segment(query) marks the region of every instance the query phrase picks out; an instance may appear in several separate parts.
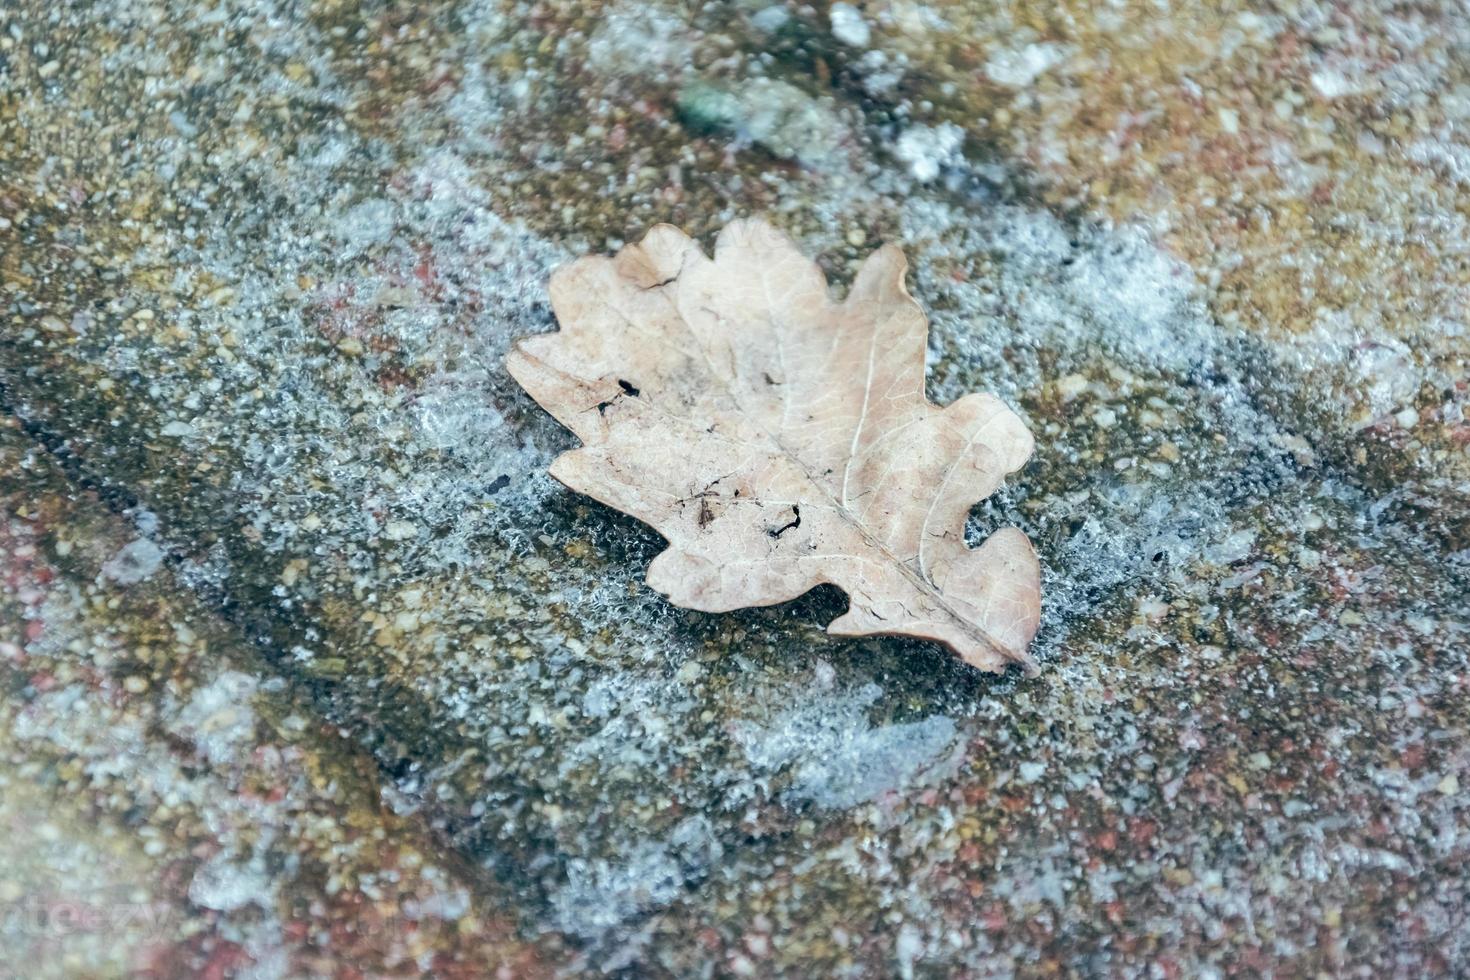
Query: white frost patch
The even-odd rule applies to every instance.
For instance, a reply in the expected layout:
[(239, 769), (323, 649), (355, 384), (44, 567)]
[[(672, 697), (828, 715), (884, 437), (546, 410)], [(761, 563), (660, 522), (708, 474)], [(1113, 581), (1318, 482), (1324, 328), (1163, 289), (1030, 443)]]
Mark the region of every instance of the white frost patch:
[(567, 884), (554, 896), (560, 928), (573, 935), (596, 936), (619, 925), (625, 920), (650, 908), (668, 904), (678, 895), (682, 881), (678, 862), (663, 845), (644, 841), (619, 865), (603, 860), (576, 860), (569, 863)]
[(1363, 91), (1361, 86), (1334, 69), (1324, 68), (1312, 73), (1310, 80), (1313, 86), (1323, 98), (1329, 99), (1358, 94)]
[(190, 883), (188, 893), (190, 901), (199, 906), (220, 911), (234, 911), (253, 904), (270, 911), (274, 905), (274, 893), (269, 876), (257, 862), (236, 863), (228, 851), (216, 855), (198, 869)]
[(384, 199), (371, 199), (352, 206), (336, 223), (336, 234), (358, 252), (389, 241), (393, 233), (396, 221), (395, 207), (392, 202)]
[(1245, 560), (1251, 555), (1258, 533), (1252, 529), (1241, 529), (1230, 534), (1217, 544), (1206, 549), (1205, 556), (1207, 560), (1217, 564), (1225, 565)]
[(871, 30), (859, 11), (850, 4), (839, 2), (833, 4), (830, 10), (831, 32), (838, 41), (854, 47), (865, 48), (871, 42)]
[(680, 896), (690, 878), (701, 878), (724, 853), (707, 818), (700, 814), (686, 818), (673, 828), (666, 840), (643, 839), (624, 847), (625, 860), (619, 861), (577, 859), (568, 863), (567, 881), (552, 898), (559, 927), (570, 934), (593, 938), (605, 935), (636, 916), (670, 904)]
[(158, 571), (164, 558), (164, 552), (157, 544), (145, 538), (138, 538), (126, 545), (115, 555), (101, 566), (103, 576), (121, 585), (131, 585), (146, 580)]
[[(1102, 231), (1072, 228), (1048, 212), (1012, 206), (995, 208), (983, 222), (946, 204), (914, 198), (904, 212), (904, 237), (913, 241), (954, 236), (949, 248), (955, 254), (992, 254), (995, 258), (993, 282), (939, 285), (967, 307), (968, 334), (982, 334), (975, 324), (997, 329), (1002, 323), (993, 311), (1010, 311), (1005, 321), (1017, 324), (1020, 332), (1007, 342), (1038, 344), (1064, 351), (1094, 344), (1111, 351), (1130, 366), (1149, 365), (1175, 373), (1186, 372), (1219, 347), (1221, 336), (1202, 304), (1192, 270), (1157, 247), (1144, 229), (1129, 225)], [(1022, 383), (1039, 384), (1047, 380), (1039, 376)], [(934, 322), (942, 326), (946, 317), (936, 313)]]
[(1407, 156), (1414, 162), (1437, 169), (1449, 179), (1459, 184), (1470, 183), (1470, 151), (1460, 144), (1435, 140), (1417, 140), (1407, 148)]
[[(1419, 389), (1423, 379), (1410, 347), (1398, 340), (1386, 339), (1381, 342), (1357, 341), (1348, 346), (1341, 338), (1334, 345), (1347, 359), (1359, 381), (1362, 400), (1367, 411), (1358, 421), (1357, 427), (1362, 427), (1391, 412), (1411, 399)], [(1351, 334), (1339, 335), (1351, 338)]]
[(865, 712), (883, 693), (876, 683), (867, 683), (853, 692), (842, 692), (825, 700), (806, 698), (785, 708), (766, 725), (747, 721), (736, 725), (735, 736), (753, 769), (771, 774), (789, 766), (795, 771), (789, 796), (834, 809), (850, 807), (899, 789), (933, 766), (954, 740), (957, 728), (951, 718), (936, 714), (920, 721), (873, 727)]
[(751, 17), (751, 25), (758, 30), (767, 33), (773, 33), (786, 25), (790, 20), (790, 14), (784, 7), (777, 4), (774, 4), (759, 11)]
[(985, 66), (985, 75), (994, 83), (1013, 88), (1023, 88), (1029, 86), (1036, 78), (1065, 59), (1067, 51), (1060, 45), (1049, 43), (1033, 43), (1019, 49), (1005, 49), (992, 54)]
[(920, 181), (929, 181), (937, 177), (942, 167), (952, 164), (959, 159), (965, 132), (958, 126), (951, 123), (943, 123), (936, 127), (916, 125), (905, 131), (899, 139), (894, 152), (907, 166), (914, 178)]
[(688, 64), (692, 48), (686, 26), (668, 13), (636, 4), (615, 6), (601, 16), (601, 25), (589, 40), (587, 47), (589, 63), (600, 72), (613, 75), (628, 73), (645, 73), (652, 68), (678, 68)]
[(404, 903), (404, 911), (408, 917), (418, 920), (433, 918), (448, 922), (455, 922), (461, 919), (471, 911), (472, 902), (469, 892), (462, 887), (451, 887), (430, 895), (422, 900), (410, 899)]
[(200, 753), (213, 764), (222, 764), (232, 759), (237, 747), (253, 741), (256, 717), (250, 702), (258, 686), (257, 678), (237, 671), (225, 671), (210, 683), (197, 689), (190, 700), (176, 715), (176, 730), (195, 744)]
[(440, 450), (458, 449), (463, 445), (467, 434), (492, 441), (509, 442), (502, 430), (505, 425), (504, 417), (484, 398), (485, 377), (482, 372), (473, 375), (442, 374), (428, 380), (410, 408), (419, 435), (424, 445)]
[(895, 946), (895, 957), (899, 966), (900, 976), (906, 980), (914, 976), (914, 964), (923, 952), (924, 943), (923, 936), (919, 929), (912, 923), (906, 923), (900, 928)]
[[(1227, 361), (1234, 331), (1217, 325), (1205, 307), (1191, 270), (1156, 246), (1144, 228), (1067, 224), (1048, 213), (1015, 206), (990, 207), (980, 219), (969, 211), (915, 195), (906, 203), (903, 230), (921, 254), (942, 257), (985, 256), (979, 270), (962, 281), (914, 266), (918, 291), (934, 308), (930, 345), (961, 363), (992, 364), (1005, 357), (1006, 369), (986, 378), (991, 392), (1016, 403), (1024, 402), (1026, 393), (1079, 370), (1078, 377), (1057, 387), (1075, 401), (1090, 392), (1096, 400), (1069, 409), (1123, 439), (1133, 439), (1137, 421), (1121, 397), (1154, 387), (1165, 415), (1173, 405), (1227, 436), (1231, 445), (1269, 444), (1280, 429), (1247, 395), (1238, 379), (1226, 374), (1208, 382), (1208, 401), (1179, 379), (1209, 377), (1213, 366)], [(1225, 501), (1198, 494), (1198, 484), (1158, 467), (1117, 479), (1101, 475), (1073, 496), (1052, 499), (1046, 521), (1052, 530), (1046, 554), (1043, 654), (1104, 595), (1121, 586), (1137, 588), (1141, 580), (1173, 576), (1199, 559), (1204, 548), (1231, 533)], [(966, 375), (957, 371), (934, 377), (937, 399), (957, 397)], [(1095, 373), (1099, 363), (1111, 365), (1105, 377)]]

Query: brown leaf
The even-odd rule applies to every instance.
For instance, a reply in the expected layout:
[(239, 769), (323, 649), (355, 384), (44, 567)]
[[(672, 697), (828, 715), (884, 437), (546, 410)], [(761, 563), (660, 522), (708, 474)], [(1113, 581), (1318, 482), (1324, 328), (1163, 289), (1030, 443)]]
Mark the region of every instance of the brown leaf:
[(826, 582), (847, 591), (851, 609), (827, 627), (835, 635), (902, 634), (940, 641), (978, 668), (997, 671), (1014, 661), (1034, 670), (1025, 651), (1038, 626), (1040, 569), (1028, 539), (1017, 528), (1003, 528), (974, 550), (962, 541), (967, 512), (1029, 458), (1034, 441), (1022, 421), (995, 396), (973, 393), (940, 410), (923, 393), (927, 319), (903, 286), (907, 262), (898, 248), (887, 244), (867, 258), (843, 303), (831, 301), (823, 274), (784, 235), (759, 220), (726, 226), (711, 261), (693, 240), (672, 226), (660, 225), (612, 258), (585, 257), (555, 272), (549, 289), (561, 331), (522, 339), (507, 359), (509, 371), (531, 396), (586, 444), (555, 459), (549, 472), (560, 482), (654, 526), (671, 544), (651, 564), (646, 581), (678, 606), (712, 612), (781, 603)]

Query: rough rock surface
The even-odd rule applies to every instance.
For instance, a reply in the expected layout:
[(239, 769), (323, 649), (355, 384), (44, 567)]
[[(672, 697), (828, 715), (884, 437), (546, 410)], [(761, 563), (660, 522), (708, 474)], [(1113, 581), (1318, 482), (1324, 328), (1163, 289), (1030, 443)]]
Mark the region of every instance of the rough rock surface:
[[(1464, 868), (1470, 855), (1470, 486), (1466, 324), (1467, 20), (1457, 4), (996, 3), (746, 4), (111, 2), (65, 5), (19, 0), (0, 12), (0, 601), (4, 943), (31, 977), (163, 973), (297, 977), (356, 960), (367, 973), (717, 975), (1446, 975), (1470, 970)], [(640, 581), (661, 542), (637, 523), (558, 488), (545, 468), (571, 441), (502, 371), (511, 338), (551, 329), (544, 282), (570, 256), (613, 249), (662, 220), (702, 237), (756, 212), (786, 230), (841, 284), (882, 240), (905, 248), (914, 296), (932, 316), (927, 390), (940, 405), (977, 388), (1001, 395), (1037, 434), (1037, 459), (969, 518), (972, 541), (1014, 523), (1037, 543), (1045, 595), (1035, 678), (982, 676), (920, 642), (827, 637), (842, 600), (821, 590), (789, 605), (715, 616), (673, 609)]]

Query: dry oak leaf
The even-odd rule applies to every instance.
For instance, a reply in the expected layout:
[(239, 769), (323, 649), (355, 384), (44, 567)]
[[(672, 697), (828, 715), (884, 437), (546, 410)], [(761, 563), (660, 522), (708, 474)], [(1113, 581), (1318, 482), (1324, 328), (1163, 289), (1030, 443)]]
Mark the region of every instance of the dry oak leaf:
[(1019, 417), (991, 394), (968, 394), (942, 410), (924, 395), (927, 318), (905, 289), (906, 262), (899, 248), (885, 244), (864, 262), (844, 302), (831, 300), (824, 276), (785, 236), (760, 220), (726, 226), (711, 261), (683, 231), (662, 224), (612, 258), (583, 257), (553, 274), (549, 292), (561, 331), (520, 340), (507, 359), (508, 370), (535, 400), (585, 444), (555, 459), (549, 473), (563, 484), (652, 525), (670, 544), (648, 568), (647, 583), (679, 606), (713, 613), (788, 601), (825, 582), (843, 589), (850, 609), (827, 627), (833, 635), (897, 634), (939, 641), (977, 668), (999, 671), (1012, 661), (1034, 671), (1026, 650), (1038, 627), (1040, 589), (1037, 557), (1024, 533), (1003, 527), (973, 550), (962, 539), (968, 511), (1030, 457), (1034, 440)]

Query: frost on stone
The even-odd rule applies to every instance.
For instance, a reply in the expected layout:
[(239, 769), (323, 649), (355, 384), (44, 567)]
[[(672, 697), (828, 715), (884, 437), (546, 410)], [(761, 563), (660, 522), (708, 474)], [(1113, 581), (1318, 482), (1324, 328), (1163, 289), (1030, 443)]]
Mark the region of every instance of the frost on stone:
[(574, 860), (568, 863), (566, 883), (552, 897), (558, 925), (563, 931), (590, 939), (605, 937), (635, 917), (669, 905), (694, 882), (703, 878), (724, 853), (708, 818), (695, 814), (679, 822), (664, 839), (641, 838), (626, 843), (618, 860)]
[[(1087, 421), (1066, 426), (1048, 441), (1047, 464), (1074, 465), (1084, 481), (1072, 489), (1029, 495), (1043, 480), (999, 492), (971, 521), (974, 534), (998, 519), (1018, 520), (1035, 540), (1047, 540), (1045, 648), (1035, 653), (1064, 649), (1074, 625), (1086, 621), (1115, 590), (1152, 582), (1179, 587), (1185, 570), (1206, 559), (1204, 549), (1232, 533), (1231, 501), (1257, 497), (1269, 481), (1291, 479), (1292, 457), (1275, 447), (1293, 435), (1249, 393), (1249, 379), (1239, 372), (1240, 340), (1203, 305), (1195, 276), (1136, 226), (1071, 226), (1045, 211), (1018, 206), (997, 206), (981, 220), (962, 207), (917, 194), (904, 205), (903, 235), (922, 246), (929, 261), (915, 269), (916, 288), (934, 307), (931, 345), (945, 354), (930, 379), (937, 398), (953, 397), (973, 384), (973, 366), (1004, 362), (1008, 369), (989, 382), (1000, 397), (1024, 404), (1038, 389), (1054, 391), (1067, 418)], [(1109, 449), (1105, 466), (1086, 466), (1081, 452), (1105, 428)], [(1158, 435), (1170, 428), (1181, 452), (1167, 467), (1158, 466)], [(976, 263), (964, 279), (946, 274), (952, 260)], [(1025, 514), (1044, 499), (1043, 519), (1027, 526)], [(1221, 454), (1216, 433), (1235, 451)], [(1192, 447), (1188, 428), (1204, 434)]]
[(155, 543), (145, 538), (138, 538), (122, 548), (113, 557), (103, 564), (101, 569), (103, 576), (121, 585), (133, 585), (145, 580), (157, 572), (165, 556), (163, 550)]
[(996, 84), (1012, 88), (1026, 88), (1042, 74), (1065, 59), (1066, 51), (1061, 46), (1050, 43), (1033, 43), (1014, 49), (1005, 49), (998, 51), (990, 57), (985, 66), (986, 77)]
[(963, 129), (951, 123), (943, 123), (936, 127), (916, 125), (905, 131), (895, 146), (895, 153), (908, 167), (910, 173), (919, 181), (930, 181), (939, 175), (941, 168), (952, 163), (958, 158), (964, 137)]
[(871, 29), (858, 9), (847, 3), (838, 2), (832, 5), (829, 14), (832, 33), (835, 38), (844, 44), (859, 48), (865, 48), (871, 40)]
[(691, 44), (679, 21), (668, 13), (639, 4), (612, 5), (600, 18), (600, 25), (589, 40), (587, 49), (589, 62), (604, 74), (615, 75), (626, 73), (646, 75), (651, 69), (679, 68), (687, 64), (691, 54)]
[(200, 907), (225, 912), (234, 912), (251, 904), (267, 911), (276, 904), (276, 888), (267, 869), (256, 859), (243, 860), (227, 851), (215, 855), (197, 868), (188, 887), (189, 901)]
[(791, 20), (791, 14), (783, 7), (775, 3), (758, 11), (751, 16), (750, 23), (755, 29), (764, 33), (774, 33), (788, 24)]
[(1018, 529), (1002, 528), (973, 550), (962, 533), (970, 506), (991, 494), (1032, 455), (1032, 436), (1018, 416), (993, 395), (969, 393), (941, 410), (925, 397), (926, 317), (904, 288), (906, 263), (899, 249), (886, 245), (867, 258), (844, 302), (833, 302), (819, 269), (781, 234), (762, 222), (736, 222), (722, 232), (713, 261), (679, 230), (662, 225), (612, 259), (584, 258), (553, 276), (550, 296), (563, 330), (521, 341), (506, 360), (514, 379), (585, 444), (555, 460), (550, 473), (564, 484), (653, 525), (671, 544), (648, 569), (648, 584), (680, 606), (713, 613), (781, 603), (827, 583), (849, 594), (850, 611), (828, 626), (833, 635), (908, 635), (942, 642), (975, 667), (999, 671), (1010, 663), (1031, 664), (1026, 652), (1039, 620), (1039, 567), (1030, 543)]
[(389, 240), (393, 233), (396, 215), (392, 202), (377, 197), (359, 203), (346, 212), (337, 222), (336, 232), (343, 242), (356, 253), (360, 253), (373, 246), (381, 245)]
[(867, 709), (878, 700), (883, 690), (871, 682), (850, 693), (828, 694), (816, 700), (806, 697), (786, 708), (766, 723), (742, 722), (735, 725), (735, 735), (753, 769), (764, 774), (790, 769), (791, 783), (787, 793), (791, 798), (831, 809), (845, 809), (899, 790), (937, 765), (955, 741), (957, 730), (952, 719), (939, 714), (917, 721), (875, 726), (866, 718)]
[(756, 77), (735, 89), (699, 80), (690, 84), (679, 93), (679, 108), (682, 115), (695, 126), (727, 131), (734, 135), (737, 145), (757, 144), (778, 157), (795, 160), (808, 167), (820, 168), (828, 166), (836, 160), (840, 146), (849, 138), (849, 130), (827, 100), (815, 99), (799, 88), (784, 81)]
[(173, 720), (173, 731), (193, 743), (200, 754), (214, 764), (222, 764), (230, 760), (240, 745), (247, 744), (255, 733), (256, 717), (250, 701), (257, 689), (256, 678), (238, 671), (224, 671), (210, 683), (197, 688), (188, 702), (180, 707)]

